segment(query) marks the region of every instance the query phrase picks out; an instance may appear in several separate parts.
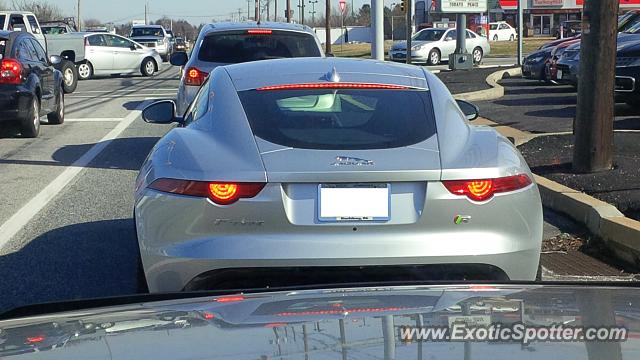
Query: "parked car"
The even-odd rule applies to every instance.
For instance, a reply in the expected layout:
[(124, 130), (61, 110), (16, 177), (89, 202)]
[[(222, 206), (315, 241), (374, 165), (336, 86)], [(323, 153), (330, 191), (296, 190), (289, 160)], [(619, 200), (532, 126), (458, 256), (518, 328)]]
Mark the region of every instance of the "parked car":
[(627, 42), (618, 47), (616, 58), (616, 65), (615, 92), (617, 100), (625, 102), (634, 107), (640, 107), (640, 86), (638, 85), (640, 81), (640, 40), (633, 42)]
[(511, 25), (504, 21), (497, 22), (493, 22), (489, 24), (489, 38), (493, 41), (500, 41), (505, 40), (514, 41), (517, 37), (517, 33), (516, 29), (511, 26)]
[[(49, 35), (47, 39), (44, 35), (38, 20), (33, 13), (21, 11), (0, 11), (0, 30), (13, 31), (21, 31), (30, 33), (38, 40), (49, 56), (56, 55), (62, 57), (62, 61), (54, 66), (63, 73), (63, 81), (65, 93), (70, 93), (76, 90), (77, 84), (77, 70), (74, 63), (82, 60), (83, 54), (79, 53), (77, 47), (67, 47), (68, 42), (57, 42), (53, 46), (48, 39), (63, 40), (70, 34)], [(82, 44), (78, 47), (82, 48)]]
[(171, 40), (169, 35), (163, 27), (159, 25), (137, 25), (132, 28), (129, 38), (132, 40), (156, 51), (160, 54), (162, 61), (167, 61), (171, 54)]
[[(139, 172), (135, 194), (135, 221), (144, 272), (151, 292), (190, 290), (212, 286), (233, 276), (267, 277), (287, 268), (300, 270), (297, 274), (310, 274), (323, 268), (380, 266), (394, 269), (409, 265), (449, 264), (450, 274), (468, 272), (489, 279), (535, 280), (542, 238), (542, 210), (540, 197), (529, 168), (513, 144), (490, 127), (473, 127), (468, 121), (477, 117), (478, 108), (462, 101), (463, 112), (441, 80), (420, 67), (367, 60), (321, 58), (265, 60), (218, 67), (212, 72), (183, 117), (176, 115), (174, 101), (158, 102), (143, 110), (143, 120), (158, 123), (176, 122), (181, 126), (172, 130), (156, 144)], [(252, 267), (266, 267), (250, 276)]]
[(200, 33), (189, 58), (185, 52), (177, 52), (171, 59), (171, 65), (185, 67), (179, 86), (177, 96), (177, 112), (182, 115), (194, 98), (199, 88), (211, 71), (218, 66), (245, 62), (279, 58), (304, 57), (320, 57), (324, 56), (321, 44), (314, 31), (307, 26), (297, 24), (262, 22), (258, 24), (254, 22), (242, 23), (217, 23), (204, 26)]
[(568, 20), (561, 22), (561, 26), (557, 27), (555, 31), (555, 35), (556, 39), (568, 38), (576, 36), (581, 33), (582, 24), (582, 20)]
[(546, 67), (551, 58), (552, 48), (544, 48), (546, 49), (537, 50), (533, 52), (524, 58), (522, 68), (522, 73), (523, 77), (537, 80), (548, 81)]
[[(428, 28), (420, 31), (412, 37), (412, 47), (411, 52), (412, 62), (417, 63), (425, 63), (431, 65), (436, 65), (440, 63), (442, 59), (448, 59), (449, 55), (455, 51), (457, 29)], [(472, 56), (475, 64), (480, 64), (484, 56), (490, 54), (490, 46), (486, 38), (478, 35), (470, 30), (466, 30), (466, 46), (467, 50)], [(406, 41), (398, 41), (393, 44), (389, 52), (389, 59), (393, 61), (405, 61), (407, 56)]]
[(79, 78), (83, 80), (88, 79), (94, 76), (124, 74), (131, 74), (140, 73), (144, 76), (152, 76), (161, 69), (162, 63), (162, 59), (156, 50), (148, 48), (138, 43), (119, 35), (113, 34), (91, 33), (79, 33), (85, 46), (85, 60), (78, 65), (78, 70)]
[(580, 43), (580, 39), (574, 39), (572, 40), (563, 42), (552, 48), (551, 52), (551, 56), (549, 60), (546, 65), (546, 78), (553, 82), (557, 82), (557, 63), (560, 58), (564, 52), (569, 46)]
[(622, 15), (618, 17), (618, 31), (621, 32), (627, 31), (628, 29), (637, 25), (640, 21), (640, 10), (636, 9), (629, 11)]
[(61, 62), (62, 58), (55, 56), (48, 58), (46, 52), (34, 36), (26, 32), (12, 32), (0, 31), (0, 122), (14, 122), (18, 124), (24, 137), (37, 137), (40, 129), (40, 117), (46, 115), (50, 124), (62, 124), (64, 120), (64, 93), (62, 89), (62, 74), (52, 66)]
[(575, 43), (575, 44), (568, 46), (557, 61), (556, 64), (556, 82), (563, 84), (568, 84), (577, 87), (578, 85), (579, 66), (580, 58), (580, 42)]

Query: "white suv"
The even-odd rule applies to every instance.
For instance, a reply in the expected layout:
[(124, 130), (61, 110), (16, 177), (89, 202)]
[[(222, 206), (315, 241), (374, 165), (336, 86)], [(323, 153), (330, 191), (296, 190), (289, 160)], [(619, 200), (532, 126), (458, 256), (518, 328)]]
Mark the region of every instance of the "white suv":
[(132, 29), (129, 38), (134, 41), (147, 47), (156, 50), (161, 56), (163, 61), (167, 61), (171, 53), (170, 37), (162, 26), (158, 25), (135, 25)]

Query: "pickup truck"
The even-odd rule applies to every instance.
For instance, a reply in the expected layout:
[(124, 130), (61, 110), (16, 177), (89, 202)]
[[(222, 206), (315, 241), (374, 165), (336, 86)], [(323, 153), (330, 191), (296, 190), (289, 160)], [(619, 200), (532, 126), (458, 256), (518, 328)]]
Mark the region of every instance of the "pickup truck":
[(34, 13), (23, 11), (0, 11), (0, 30), (15, 31), (23, 31), (31, 33), (43, 46), (47, 51), (48, 56), (57, 55), (64, 59), (59, 64), (55, 65), (56, 69), (62, 72), (63, 76), (63, 89), (65, 93), (71, 93), (77, 88), (78, 74), (76, 64), (81, 63), (84, 59), (84, 38), (73, 33), (53, 35), (45, 36)]

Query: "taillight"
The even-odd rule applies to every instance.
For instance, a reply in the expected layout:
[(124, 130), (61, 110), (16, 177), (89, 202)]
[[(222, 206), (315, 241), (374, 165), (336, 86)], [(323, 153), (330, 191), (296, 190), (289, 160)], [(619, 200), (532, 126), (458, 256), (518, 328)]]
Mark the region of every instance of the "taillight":
[(184, 81), (185, 85), (194, 86), (201, 86), (207, 78), (208, 73), (200, 70), (195, 67), (191, 67), (186, 70), (185, 75), (185, 79)]
[(182, 195), (201, 197), (206, 197), (210, 199), (214, 202), (221, 205), (228, 205), (237, 201), (241, 198), (251, 198), (256, 196), (264, 187), (266, 183), (243, 183), (211, 182), (170, 179), (163, 178), (155, 181), (148, 187), (158, 191)]
[(407, 90), (412, 88), (406, 86), (390, 84), (370, 83), (344, 83), (325, 82), (321, 83), (313, 83), (291, 84), (274, 85), (257, 88), (256, 90), (262, 91), (269, 90), (293, 90), (316, 89), (373, 89), (396, 90)]
[(44, 341), (45, 337), (41, 335), (37, 336), (29, 337), (27, 337), (25, 343), (28, 344), (32, 344), (39, 343), (43, 341)]
[(246, 31), (248, 32), (246, 33), (251, 34), (268, 35), (272, 34), (272, 30), (270, 29), (250, 29)]
[(526, 174), (520, 174), (518, 175), (491, 179), (469, 180), (451, 180), (443, 181), (443, 185), (452, 193), (457, 195), (466, 196), (470, 199), (476, 201), (484, 201), (488, 200), (498, 193), (504, 193), (518, 190), (527, 187), (533, 182)]
[(7, 84), (20, 84), (22, 81), (22, 66), (20, 62), (14, 59), (3, 59), (0, 64), (0, 83)]
[(232, 295), (228, 296), (223, 296), (213, 299), (213, 301), (220, 303), (238, 302), (241, 301), (245, 300), (245, 297), (242, 295)]

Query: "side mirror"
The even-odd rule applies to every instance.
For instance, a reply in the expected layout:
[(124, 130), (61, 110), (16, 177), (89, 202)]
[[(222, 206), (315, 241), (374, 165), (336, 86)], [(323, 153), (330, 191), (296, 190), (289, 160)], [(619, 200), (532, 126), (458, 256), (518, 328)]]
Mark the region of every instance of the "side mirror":
[(170, 100), (163, 100), (154, 103), (146, 107), (142, 112), (142, 117), (145, 122), (159, 124), (182, 123), (184, 120), (180, 117), (176, 117), (176, 105), (174, 101)]
[(62, 58), (60, 56), (56, 55), (51, 55), (49, 58), (50, 63), (53, 65), (58, 65), (62, 62)]
[(464, 114), (467, 120), (472, 121), (470, 120), (475, 120), (479, 115), (479, 108), (475, 105), (469, 102), (462, 100), (456, 100), (456, 102), (461, 110)]
[(188, 56), (186, 52), (180, 51), (182, 52), (176, 52), (170, 56), (170, 63), (175, 66), (183, 66), (187, 63), (188, 59)]

